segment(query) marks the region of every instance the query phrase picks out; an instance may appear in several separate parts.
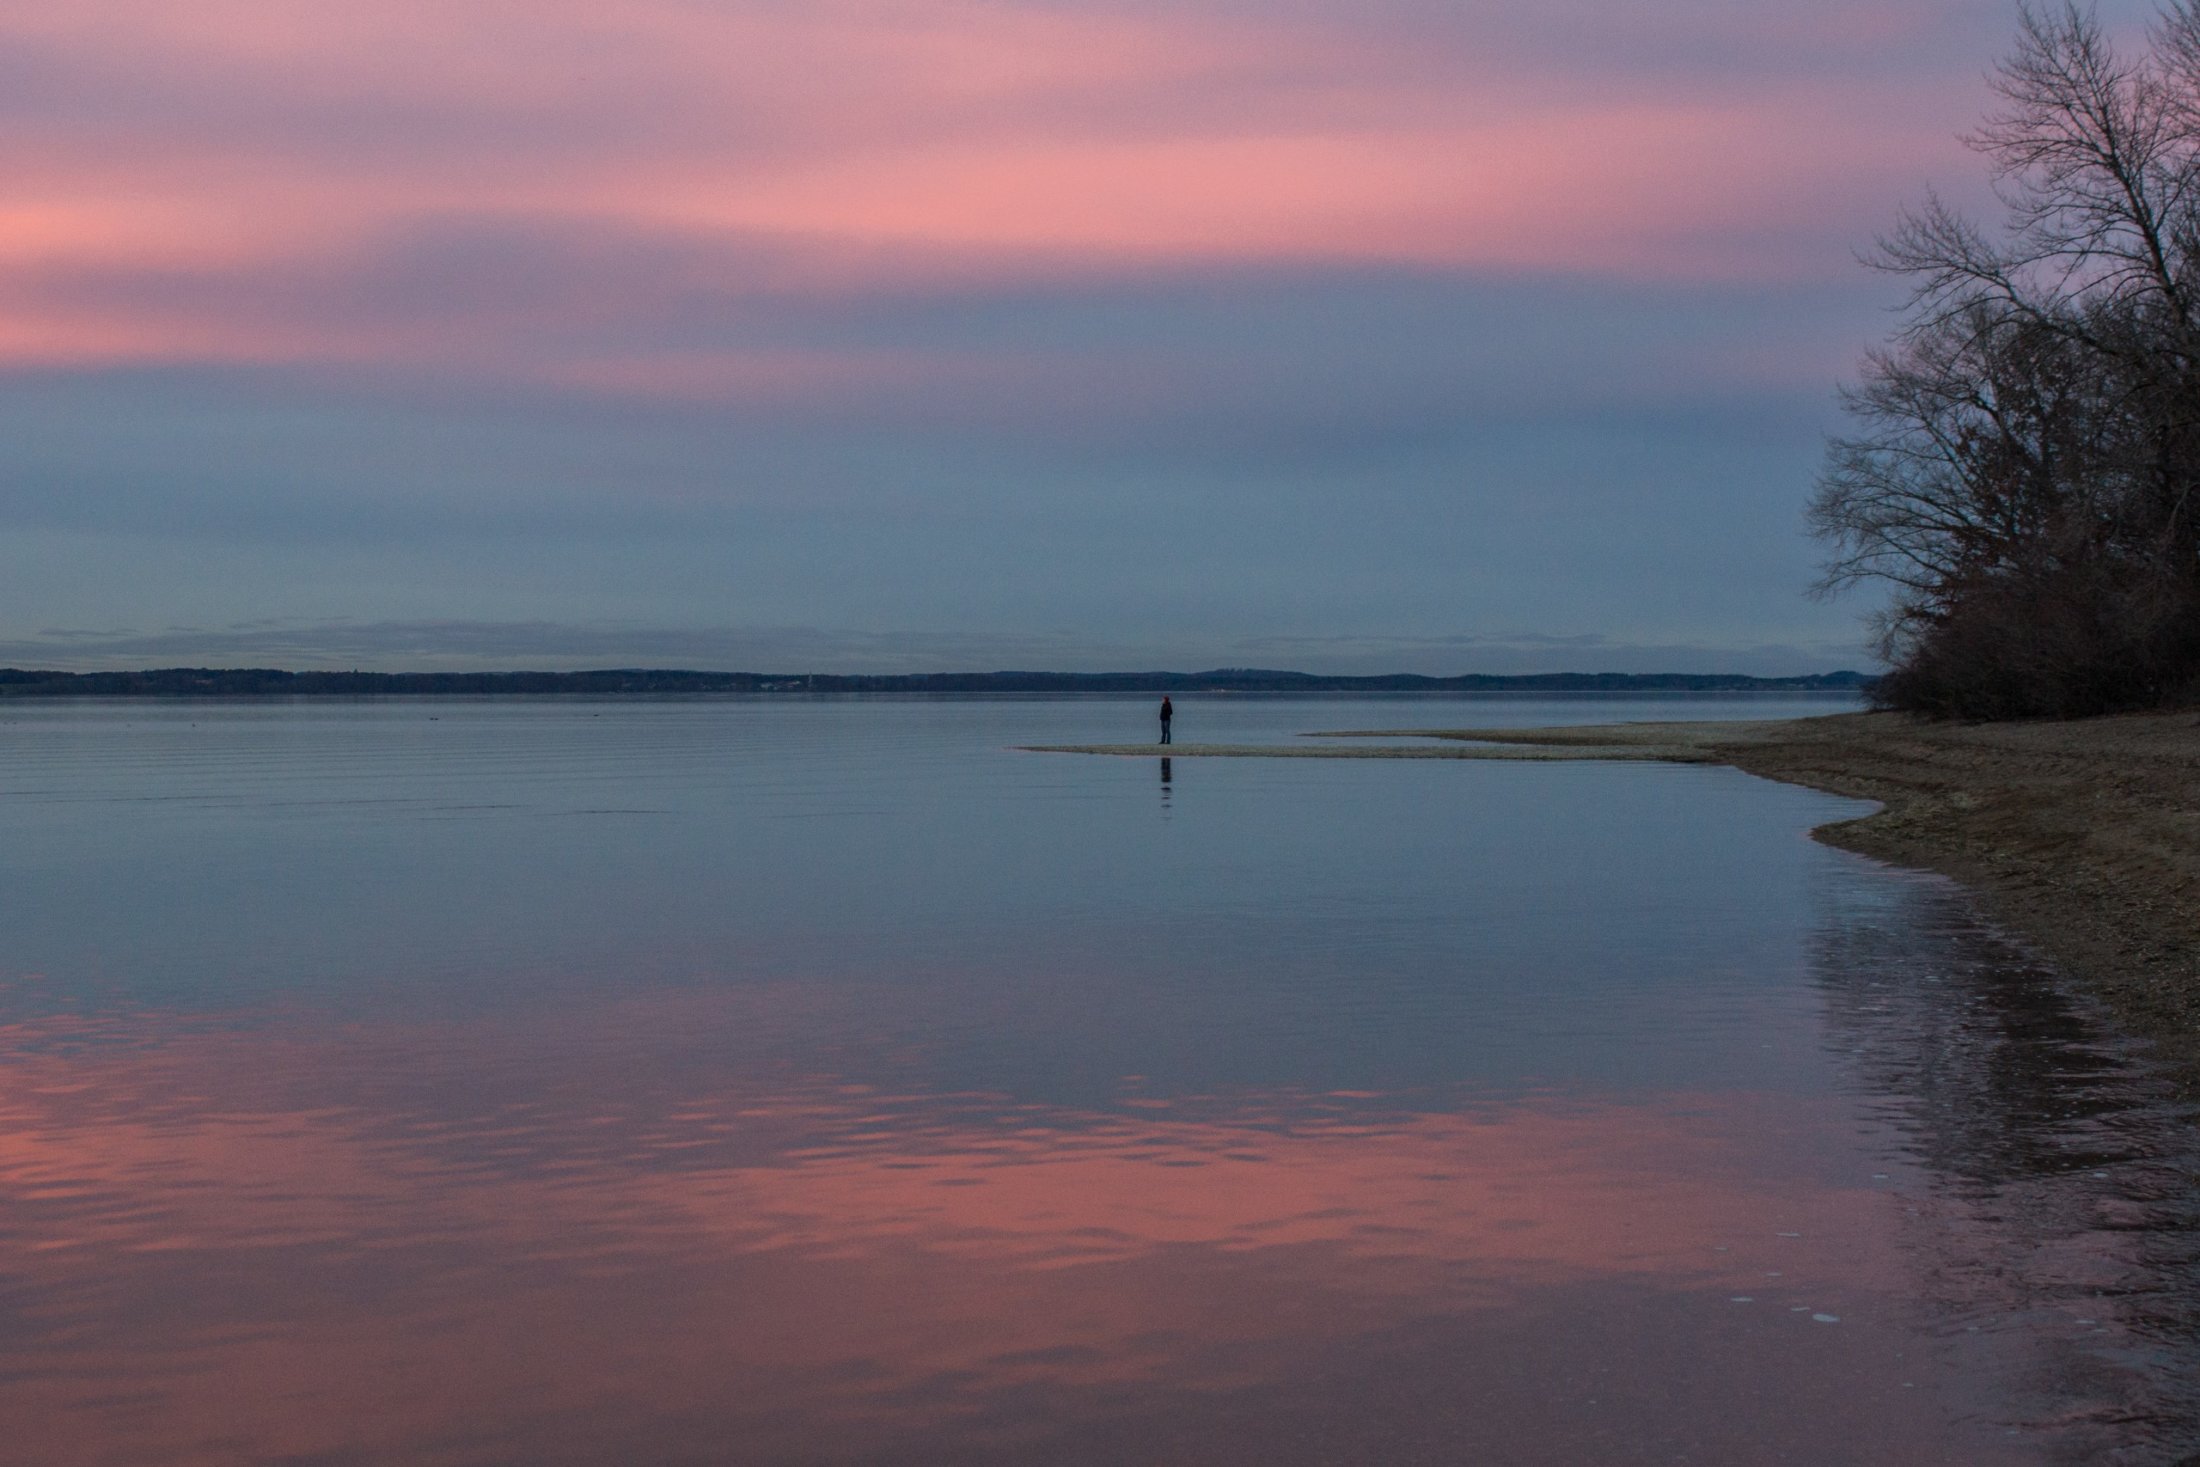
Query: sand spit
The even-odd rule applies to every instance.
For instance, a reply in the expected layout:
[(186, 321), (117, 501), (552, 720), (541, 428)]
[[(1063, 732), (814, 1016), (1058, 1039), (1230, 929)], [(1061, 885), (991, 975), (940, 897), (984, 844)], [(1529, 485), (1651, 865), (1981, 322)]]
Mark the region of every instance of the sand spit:
[[(1113, 744), (1020, 746), (1023, 752), (1085, 754), (1124, 757), (1181, 757), (1484, 760), (1527, 761), (1573, 761), (1600, 759), (1666, 762), (1718, 762), (1714, 756), (1681, 750), (1665, 750), (1616, 742), (1604, 745), (1559, 747), (1529, 746), (1486, 746), (1479, 744), (1365, 745), (1327, 745)], [(1397, 735), (1339, 735), (1333, 737), (1425, 736), (1401, 732)]]
[(2200, 718), (2188, 711), (2053, 723), (1938, 725), (1895, 714), (1852, 714), (1782, 721), (1639, 724), (1531, 729), (1369, 729), (1316, 736), (1339, 739), (1433, 738), (1444, 743), (1413, 745), (1308, 744), (1303, 746), (1141, 745), (1062, 746), (1049, 751), (1172, 756), (1646, 760), (1727, 764), (1761, 776), (1882, 803), (1881, 812), (1816, 831), (1830, 844), (1902, 864), (1937, 870), (1970, 884), (2005, 926), (2024, 934), (2083, 981), (2134, 1031), (2153, 1038), (2190, 1087), (2200, 1093)]

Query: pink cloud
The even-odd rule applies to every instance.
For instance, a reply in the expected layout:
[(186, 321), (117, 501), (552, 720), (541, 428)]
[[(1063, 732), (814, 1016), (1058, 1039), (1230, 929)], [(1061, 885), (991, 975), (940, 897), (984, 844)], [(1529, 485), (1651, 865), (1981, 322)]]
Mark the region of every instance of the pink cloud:
[[(0, 229), (0, 360), (17, 364), (158, 360), (469, 361), (486, 372), (635, 378), (641, 366), (566, 343), (545, 367), (543, 342), (464, 302), (400, 328), (300, 300), (236, 309), (256, 278), (339, 272), (364, 245), (427, 216), (564, 217), (640, 232), (782, 240), (787, 255), (837, 258), (856, 281), (888, 260), (955, 261), (970, 274), (1293, 261), (1702, 279), (1822, 271), (1752, 226), (1845, 201), (1860, 175), (1906, 174), (1943, 125), (1934, 101), (1784, 77), (1703, 89), (1658, 75), (1575, 74), (1553, 55), (1479, 52), (1471, 23), (1443, 46), (1369, 22), (966, 3), (528, 5), (525, 9), (375, 3), (161, 5), (147, 0), (87, 0), (82, 5), (0, 7), (0, 41), (27, 59), (1, 161), (15, 183)], [(90, 297), (70, 284), (88, 271), (221, 274), (237, 285), (230, 307)], [(1840, 22), (1878, 36), (1892, 20), (1873, 9)], [(601, 318), (601, 302), (571, 301), (567, 323)]]

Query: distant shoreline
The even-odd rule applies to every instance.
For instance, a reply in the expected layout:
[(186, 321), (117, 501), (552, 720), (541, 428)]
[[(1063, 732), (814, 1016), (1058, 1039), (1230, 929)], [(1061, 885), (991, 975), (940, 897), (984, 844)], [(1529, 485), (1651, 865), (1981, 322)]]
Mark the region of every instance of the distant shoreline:
[(1650, 723), (1542, 728), (1359, 730), (1327, 737), (1433, 739), (1433, 744), (1218, 746), (1091, 745), (1043, 750), (1188, 758), (1233, 756), (1629, 760), (1725, 764), (1764, 777), (1883, 804), (1879, 813), (1820, 827), (1813, 835), (1829, 844), (1902, 865), (1935, 870), (1966, 883), (1994, 917), (2044, 950), (2113, 1011), (2129, 1031), (2152, 1042), (2188, 1092), (2200, 1095), (2200, 715), (2190, 710), (2067, 721), (1961, 725), (1882, 712), (1746, 722)]
[(1144, 693), (1158, 694), (1337, 692), (1373, 693), (1550, 692), (1865, 692), (1874, 679), (1856, 671), (1774, 678), (1721, 674), (1563, 673), (1437, 677), (1415, 675), (1331, 676), (1262, 669), (1221, 669), (1202, 672), (1063, 673), (1018, 671), (914, 674), (772, 674), (654, 669), (608, 669), (570, 672), (402, 673), (260, 669), (169, 668), (78, 673), (49, 670), (0, 669), (0, 697), (166, 697), (171, 698), (445, 696), (477, 697), (582, 695), (600, 697), (780, 693)]

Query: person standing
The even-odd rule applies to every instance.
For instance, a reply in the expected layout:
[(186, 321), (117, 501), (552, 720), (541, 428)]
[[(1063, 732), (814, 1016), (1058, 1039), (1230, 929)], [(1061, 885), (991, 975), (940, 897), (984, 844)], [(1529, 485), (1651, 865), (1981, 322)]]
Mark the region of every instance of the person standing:
[(1167, 745), (1172, 743), (1172, 731), (1173, 707), (1170, 699), (1165, 695), (1160, 708), (1160, 744)]

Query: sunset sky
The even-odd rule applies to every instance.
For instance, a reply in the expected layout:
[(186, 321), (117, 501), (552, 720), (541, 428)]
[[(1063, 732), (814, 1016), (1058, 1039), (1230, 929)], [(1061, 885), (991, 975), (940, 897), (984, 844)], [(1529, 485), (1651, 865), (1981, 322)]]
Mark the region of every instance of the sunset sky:
[(1258, 0), (486, 0), (0, 0), (0, 664), (83, 667), (186, 663), (410, 667), (665, 665), (772, 670), (1269, 666), (1325, 671), (1814, 670), (1866, 665), (1858, 603), (1806, 600), (1815, 553), (1799, 525), (1838, 382), (1888, 325), (1900, 288), (1854, 262), (1897, 207), (1934, 185), (1961, 201), (1985, 196), (1958, 138), (1989, 106), (1982, 73), (2007, 44), (2015, 11), (2001, 0)]

